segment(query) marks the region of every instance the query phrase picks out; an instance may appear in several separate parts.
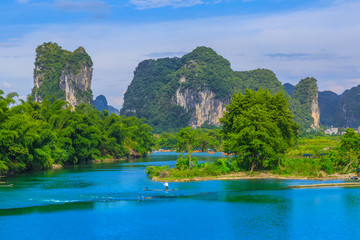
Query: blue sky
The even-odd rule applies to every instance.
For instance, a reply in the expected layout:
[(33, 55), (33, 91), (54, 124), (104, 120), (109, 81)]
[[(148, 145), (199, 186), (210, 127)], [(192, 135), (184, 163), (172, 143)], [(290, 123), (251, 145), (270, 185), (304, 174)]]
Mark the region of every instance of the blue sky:
[(109, 103), (120, 109), (123, 95), (132, 79), (134, 70), (139, 62), (145, 59), (172, 56), (180, 56), (199, 46), (208, 46), (230, 61), (234, 70), (249, 70), (259, 68), (271, 69), (281, 82), (295, 84), (301, 79), (309, 76), (318, 79), (319, 90), (330, 90), (340, 93), (347, 89), (360, 84), (360, 16), (360, 1), (343, 0), (178, 0), (0, 0), (0, 88), (6, 92), (15, 91), (23, 97), (30, 93), (33, 86), (33, 71), (36, 47), (44, 42), (56, 42), (65, 49), (73, 50), (82, 45), (90, 55), (94, 63), (94, 71), (92, 87), (95, 96), (103, 93), (107, 98)]

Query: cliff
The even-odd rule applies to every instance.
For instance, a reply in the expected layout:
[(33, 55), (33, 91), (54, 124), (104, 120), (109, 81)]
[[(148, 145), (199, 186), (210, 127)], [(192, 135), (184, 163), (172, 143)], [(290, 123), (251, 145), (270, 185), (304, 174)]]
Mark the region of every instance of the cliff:
[(200, 91), (196, 93), (188, 89), (181, 91), (179, 87), (176, 92), (176, 104), (184, 108), (186, 112), (191, 113), (191, 116), (188, 125), (194, 128), (202, 126), (206, 122), (211, 125), (219, 126), (220, 123), (219, 118), (223, 118), (223, 113), (225, 110), (225, 105), (229, 104), (229, 102), (221, 101), (223, 100), (216, 99), (215, 95), (212, 91), (206, 90)]
[(42, 101), (43, 97), (47, 95), (53, 95), (58, 99), (64, 100), (74, 107), (83, 102), (86, 103), (92, 103), (92, 97), (91, 85), (92, 77), (92, 60), (83, 47), (80, 47), (73, 52), (68, 51), (63, 49), (55, 43), (45, 43), (37, 47), (34, 74), (34, 87), (31, 94), (35, 102)]
[(310, 127), (314, 129), (319, 128), (320, 118), (320, 111), (318, 101), (318, 88), (316, 79), (307, 77), (309, 78), (302, 79), (294, 88), (291, 98), (290, 103), (291, 108), (295, 115), (295, 120), (305, 129)]
[(133, 79), (124, 96), (124, 105), (119, 114), (130, 116), (145, 117), (147, 121), (157, 132), (177, 130), (186, 126), (199, 127), (204, 124), (219, 126), (219, 120), (223, 115), (225, 108), (234, 92), (244, 92), (246, 88), (256, 90), (261, 87), (267, 88), (273, 93), (285, 90), (284, 88), (273, 72), (265, 69), (260, 69), (238, 72), (231, 69), (229, 61), (225, 59), (210, 48), (204, 47), (199, 47), (180, 58), (165, 58), (154, 60), (146, 60), (140, 63), (135, 70)]

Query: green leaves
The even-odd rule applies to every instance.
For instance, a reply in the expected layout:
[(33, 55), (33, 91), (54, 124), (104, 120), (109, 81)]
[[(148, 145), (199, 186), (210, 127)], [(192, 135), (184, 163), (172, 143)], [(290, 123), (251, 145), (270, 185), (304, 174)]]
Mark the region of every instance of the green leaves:
[(64, 164), (75, 164), (81, 162), (89, 161), (103, 157), (112, 157), (117, 158), (128, 156), (132, 153), (141, 156), (151, 150), (153, 137), (149, 126), (143, 123), (144, 119), (122, 117), (114, 114), (110, 115), (97, 111), (92, 105), (80, 104), (75, 111), (71, 111), (69, 107), (65, 108), (66, 103), (53, 97), (45, 96), (41, 103), (34, 103), (31, 98), (11, 108), (8, 106), (13, 102), (12, 95), (5, 98), (1, 95), (2, 91), (0, 89), (0, 172), (3, 174), (7, 172), (19, 172), (29, 170), (51, 168), (53, 163)]
[[(226, 151), (232, 151), (240, 158), (243, 164), (244, 168), (252, 171), (256, 168), (261, 169), (275, 163), (279, 154), (283, 154), (287, 148), (293, 145), (297, 134), (298, 126), (293, 120), (292, 112), (288, 109), (289, 105), (282, 92), (272, 96), (267, 89), (265, 91), (260, 88), (257, 92), (247, 89), (244, 95), (240, 93), (234, 95), (221, 121), (223, 125), (223, 135), (225, 139), (224, 145)], [(263, 166), (267, 158), (266, 166)], [(268, 159), (273, 159), (273, 161), (268, 161)]]

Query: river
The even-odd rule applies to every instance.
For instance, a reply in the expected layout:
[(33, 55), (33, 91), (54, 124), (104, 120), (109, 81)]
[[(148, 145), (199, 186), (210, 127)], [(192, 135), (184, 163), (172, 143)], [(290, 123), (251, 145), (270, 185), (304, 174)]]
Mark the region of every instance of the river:
[[(277, 180), (273, 179), (251, 180), (236, 180), (170, 183), (169, 189), (178, 189), (178, 191), (146, 191), (142, 189), (164, 189), (161, 183), (151, 181), (144, 172), (147, 165), (174, 165), (177, 153), (154, 153), (148, 157), (134, 161), (82, 165), (56, 170), (20, 174), (2, 180), (14, 186), (0, 188), (0, 239), (147, 239), (356, 239), (360, 215), (360, 188), (287, 189), (288, 185), (319, 183), (325, 182), (306, 180)], [(219, 158), (221, 154), (211, 155), (203, 154), (193, 154), (203, 161), (210, 161)]]

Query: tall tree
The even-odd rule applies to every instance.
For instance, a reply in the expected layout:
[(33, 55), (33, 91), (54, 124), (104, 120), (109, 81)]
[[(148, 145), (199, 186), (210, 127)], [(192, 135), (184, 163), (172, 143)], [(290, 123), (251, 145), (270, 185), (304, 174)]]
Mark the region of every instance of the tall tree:
[(360, 148), (359, 149), (360, 143), (360, 134), (355, 132), (353, 128), (348, 128), (347, 130), (346, 128), (346, 132), (341, 138), (341, 149), (345, 157), (348, 158), (348, 162), (343, 171), (345, 173), (352, 170), (357, 167), (358, 167), (359, 162), (359, 158)]
[(189, 160), (189, 170), (191, 167), (191, 155), (193, 151), (193, 149), (197, 142), (196, 137), (196, 130), (195, 130), (190, 127), (185, 127), (187, 128), (182, 128), (177, 134), (177, 146), (179, 151), (185, 150), (188, 152)]
[(294, 145), (297, 134), (299, 128), (298, 124), (294, 122), (292, 113), (289, 109), (289, 105), (283, 92), (271, 95), (269, 91), (261, 88), (258, 91), (246, 90), (245, 94), (235, 94), (227, 107), (223, 118), (220, 120), (223, 125), (224, 145), (226, 150), (234, 152), (241, 160), (244, 167), (250, 171), (274, 164), (277, 160), (280, 164), (280, 154), (283, 154), (288, 147)]

